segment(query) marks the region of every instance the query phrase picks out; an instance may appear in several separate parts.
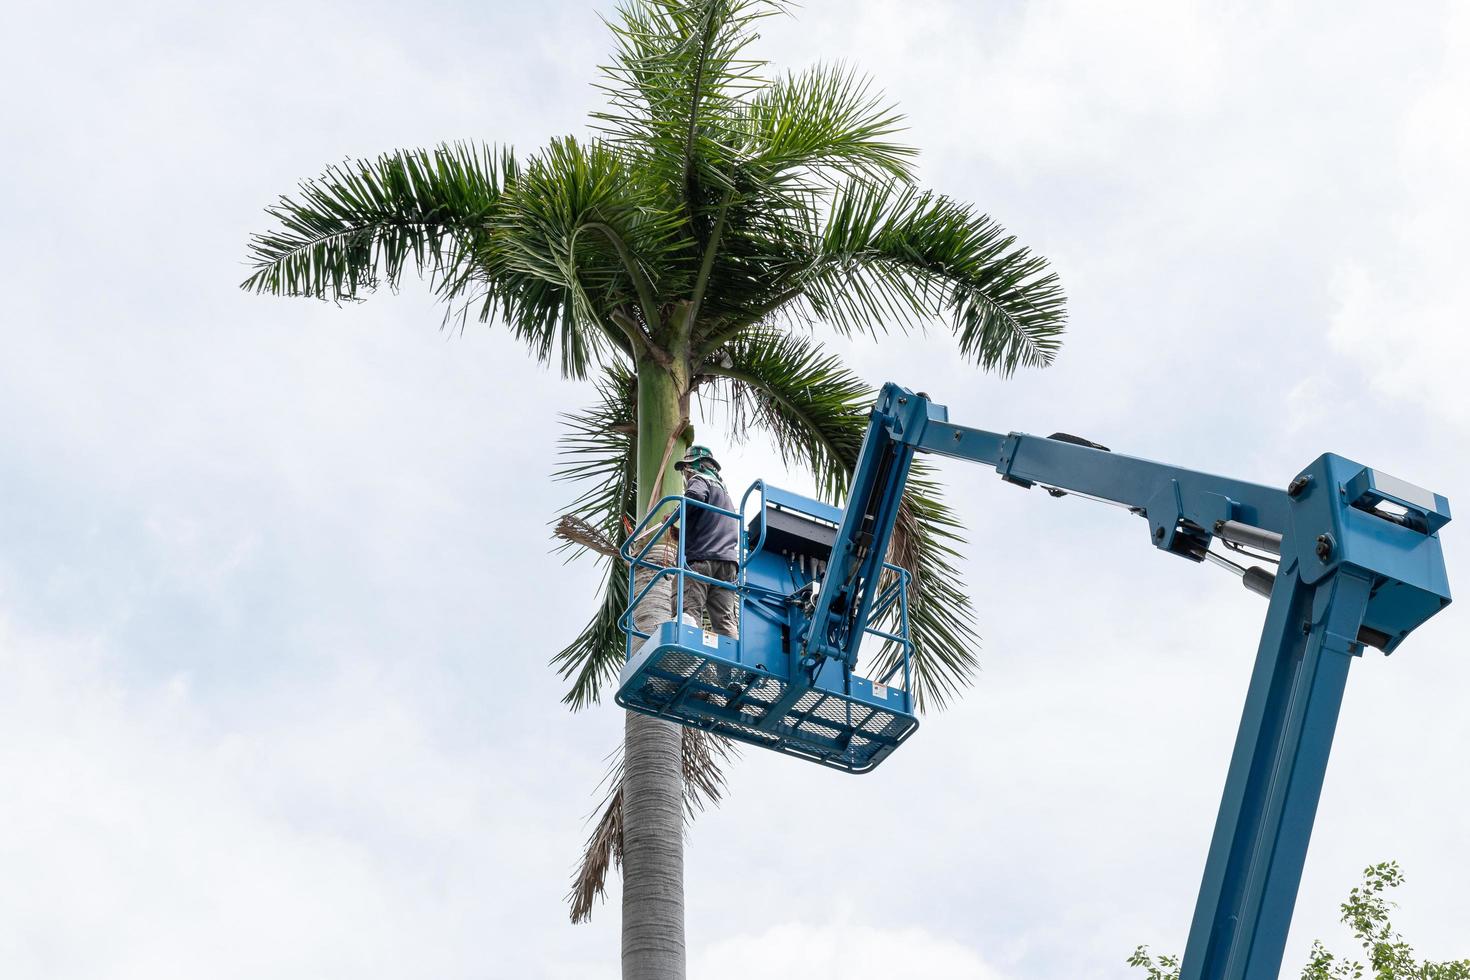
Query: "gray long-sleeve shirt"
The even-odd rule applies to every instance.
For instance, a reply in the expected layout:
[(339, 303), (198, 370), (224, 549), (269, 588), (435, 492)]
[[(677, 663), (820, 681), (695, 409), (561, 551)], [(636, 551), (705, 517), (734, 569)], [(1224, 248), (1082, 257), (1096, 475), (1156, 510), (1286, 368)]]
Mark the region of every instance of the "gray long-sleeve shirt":
[[(690, 505), (687, 509), (687, 527), (683, 530), (686, 561), (738, 561), (739, 535), (737, 519)], [(685, 496), (725, 510), (734, 510), (734, 504), (723, 486), (714, 480), (695, 474), (686, 483)]]

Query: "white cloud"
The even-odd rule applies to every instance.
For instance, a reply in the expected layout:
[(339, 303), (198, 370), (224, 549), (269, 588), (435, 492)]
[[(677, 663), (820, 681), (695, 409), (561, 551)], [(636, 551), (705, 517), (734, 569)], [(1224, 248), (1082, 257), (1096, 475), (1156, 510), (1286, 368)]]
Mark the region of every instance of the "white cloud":
[[(545, 525), (570, 491), (549, 485), (556, 415), (585, 399), (495, 332), (437, 335), (438, 312), (416, 287), (348, 309), (239, 295), (244, 239), (274, 195), (340, 157), (467, 135), (533, 146), (552, 133), (580, 130), (607, 35), (586, 5), (429, 5), (414, 19), (377, 0), (346, 17), (335, 3), (226, 8), (181, 4), (26, 6), (0, 77), (0, 117), (16, 148), (1, 160), (0, 553), (0, 959), (14, 976), (615, 976), (617, 895), (588, 928), (566, 926), (561, 897), (619, 716), (608, 705), (569, 718), (546, 660), (589, 610), (593, 570), (549, 556)], [(833, 344), (868, 378), (920, 384), (968, 423), (1003, 429), (1077, 431), (1124, 451), (1271, 483), (1324, 450), (1342, 451), (1462, 500), (1470, 483), (1461, 281), (1466, 242), (1465, 15), (1461, 8), (1312, 5), (854, 3), (814, 2), (764, 26), (777, 65), (842, 56), (869, 70), (910, 115), (928, 180), (988, 210), (1057, 263), (1069, 291), (1073, 326), (1059, 365), (1002, 383), (958, 362), (942, 330), (930, 337)], [(692, 828), (688, 888), (693, 975), (719, 980), (762, 945), (811, 976), (1120, 977), (1134, 943), (1181, 948), (1262, 608), (1225, 576), (1156, 554), (1130, 516), (1006, 487), (977, 467), (943, 467), (972, 543), (964, 551), (985, 637), (979, 686), (874, 775), (855, 780), (752, 751), (734, 768), (731, 799)], [(1405, 923), (1426, 952), (1463, 956), (1466, 779), (1464, 617), (1456, 604), (1397, 655), (1355, 665), (1287, 961), (1336, 931), (1334, 909), (1363, 863), (1399, 856), (1411, 876)], [(732, 475), (802, 487), (756, 442), (730, 454)], [(1445, 532), (1453, 582), (1464, 564), (1455, 523)]]
[[(690, 973), (692, 980), (746, 980), (751, 977), (776, 975), (800, 977), (804, 980), (878, 980), (895, 977), (922, 977), (926, 980), (1002, 980), (1006, 975), (989, 966), (975, 950), (917, 927), (900, 928), (856, 922), (846, 919), (814, 921), (806, 915), (794, 921), (784, 921), (757, 933), (722, 936), (709, 943), (692, 958)], [(770, 907), (773, 914), (783, 918), (787, 910), (779, 903)]]
[(1399, 181), (1391, 198), (1362, 206), (1363, 237), (1334, 276), (1333, 293), (1337, 307), (1332, 322), (1331, 340), (1336, 348), (1358, 363), (1368, 385), (1390, 397), (1414, 401), (1461, 424), (1470, 423), (1470, 395), (1463, 386), (1470, 373), (1470, 279), (1463, 270), (1470, 251), (1470, 185), (1464, 179), (1466, 160), (1470, 158), (1470, 118), (1465, 111), (1466, 92), (1470, 92), (1470, 8), (1450, 4), (1441, 47), (1424, 67), (1428, 78), (1398, 126), (1383, 135), (1395, 149)]
[[(9, 976), (174, 977), (391, 977), (450, 974), (484, 955), (483, 934), (512, 928), (528, 903), (554, 915), (572, 835), (543, 832), (528, 807), (536, 778), (516, 770), (514, 741), (486, 753), (443, 743), (415, 700), (379, 670), (343, 672), (305, 692), (278, 691), (253, 700), (251, 716), (230, 726), (178, 676), (153, 685), (123, 684), (115, 653), (101, 640), (31, 633), (0, 617), (0, 768), (10, 789), (0, 815), (0, 856), (7, 874), (0, 896), (0, 952)], [(496, 953), (495, 960), (520, 975), (539, 969), (544, 957), (535, 948)], [(508, 883), (532, 878), (550, 886), (538, 895)]]

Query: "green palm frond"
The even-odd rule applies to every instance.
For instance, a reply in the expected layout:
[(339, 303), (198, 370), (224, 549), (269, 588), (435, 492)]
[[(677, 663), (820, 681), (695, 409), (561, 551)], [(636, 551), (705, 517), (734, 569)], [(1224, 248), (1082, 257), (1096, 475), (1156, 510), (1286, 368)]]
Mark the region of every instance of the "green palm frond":
[[(876, 392), (809, 338), (768, 328), (749, 332), (714, 355), (702, 371), (718, 381), (720, 396), (728, 400), (737, 433), (750, 423), (771, 433), (785, 462), (803, 464), (815, 474), (820, 493), (835, 502), (841, 500), (859, 455)], [(915, 701), (920, 709), (942, 708), (959, 689), (969, 684), (978, 666), (973, 606), (960, 584), (958, 546), (964, 543), (961, 524), (942, 499), (940, 488), (921, 464), (915, 464), (901, 505), (889, 559), (910, 571), (909, 617)], [(891, 645), (879, 654), (871, 670), (880, 676), (902, 653)]]
[[(627, 370), (612, 369), (598, 386), (598, 402), (587, 409), (562, 416), (566, 431), (560, 439), (562, 460), (555, 478), (588, 487), (573, 502), (564, 516), (581, 521), (617, 548), (626, 540), (626, 520), (636, 519), (636, 433), (634, 378)], [(599, 701), (602, 685), (616, 678), (625, 658), (625, 635), (617, 624), (629, 601), (626, 568), (619, 559), (599, 558), (605, 569), (596, 612), (576, 638), (553, 657), (551, 663), (572, 685), (562, 700), (577, 710)], [(574, 548), (574, 542), (564, 538), (561, 549)]]
[(553, 290), (564, 306), (557, 334), (540, 323), (521, 334), (544, 361), (555, 341), (572, 354), (576, 376), (582, 377), (600, 336), (621, 337), (611, 321), (620, 316), (648, 327), (659, 321), (659, 297), (681, 285), (664, 274), (667, 255), (681, 246), (676, 234), (681, 218), (660, 206), (657, 185), (606, 143), (559, 139), (528, 160), (513, 193), (508, 195), (483, 258), (492, 281)]
[(255, 270), (242, 286), (258, 292), (352, 301), (384, 285), (396, 289), (408, 268), (428, 277), (447, 308), (445, 320), (476, 308), (480, 321), (499, 320), (544, 363), (558, 358), (564, 375), (584, 378), (593, 362), (609, 362), (610, 348), (631, 354), (629, 331), (658, 318), (660, 292), (678, 285), (660, 278), (667, 254), (680, 246), (674, 234), (681, 219), (658, 208), (656, 186), (607, 145), (557, 139), (522, 164), (508, 151), (462, 144), (395, 153), (335, 166), (268, 211), (280, 228), (254, 237), (249, 247)]
[(768, 183), (791, 175), (803, 182), (812, 175), (878, 180), (912, 180), (911, 162), (918, 151), (888, 138), (902, 130), (903, 116), (875, 91), (869, 78), (842, 64), (829, 64), (786, 75), (756, 93), (746, 104), (744, 125), (751, 155), (742, 165), (752, 176)]
[(629, 602), (627, 572), (620, 560), (609, 560), (599, 589), (600, 599), (592, 619), (572, 641), (552, 658), (551, 662), (562, 678), (570, 681), (570, 688), (561, 700), (575, 711), (599, 703), (603, 685), (615, 683), (626, 658), (626, 635), (618, 624)]
[(854, 181), (834, 196), (809, 266), (796, 276), (793, 286), (815, 315), (843, 332), (871, 332), (886, 321), (902, 327), (949, 315), (962, 352), (985, 368), (1009, 375), (1019, 366), (1042, 367), (1053, 361), (1065, 322), (1063, 293), (1046, 260), (1020, 245), (994, 219), (950, 198), (906, 186)]
[(641, 157), (646, 168), (659, 175), (693, 221), (710, 202), (709, 197), (729, 189), (728, 170), (732, 122), (740, 117), (743, 100), (765, 83), (758, 75), (765, 62), (743, 56), (744, 49), (756, 38), (755, 23), (783, 9), (786, 4), (772, 0), (645, 0), (621, 4), (611, 26), (617, 46), (613, 63), (604, 69), (607, 81), (601, 86), (609, 98), (609, 110), (593, 114), (604, 134)]
[[(909, 603), (910, 639), (913, 646), (911, 661), (916, 701), (920, 710), (942, 709), (971, 682), (979, 666), (976, 651), (979, 642), (973, 606), (956, 564), (961, 558), (959, 547), (966, 543), (963, 526), (942, 498), (942, 488), (922, 461), (914, 462), (890, 547), (889, 560), (910, 572)], [(886, 644), (874, 661), (869, 676), (882, 677), (901, 659), (902, 651), (894, 644)], [(896, 616), (889, 616), (886, 629), (896, 624)]]
[(564, 414), (561, 418), (565, 430), (559, 440), (560, 461), (553, 477), (557, 481), (586, 487), (566, 511), (587, 521), (620, 544), (624, 537), (623, 520), (634, 517), (636, 501), (636, 382), (631, 372), (621, 366), (607, 369), (596, 388), (597, 402), (583, 410)]
[(728, 382), (720, 391), (728, 397), (733, 438), (744, 439), (753, 427), (769, 433), (785, 467), (801, 466), (814, 475), (820, 495), (835, 501), (844, 493), (859, 450), (874, 395), (870, 387), (808, 337), (767, 327), (748, 331), (716, 355), (705, 369)]
[(908, 179), (914, 150), (892, 140), (903, 118), (875, 92), (866, 78), (842, 65), (817, 67), (776, 80), (746, 100), (722, 158), (708, 165), (720, 169), (722, 194), (713, 227), (719, 248), (703, 277), (696, 341), (707, 341), (713, 334), (727, 337), (762, 320), (801, 293), (800, 283), (822, 251), (818, 216), (835, 189), (854, 177), (885, 181)]
[(242, 287), (255, 292), (351, 301), (383, 284), (395, 289), (408, 265), (435, 278), (442, 290), (457, 296), (471, 277), (476, 247), (499, 211), (507, 188), (515, 183), (519, 169), (511, 150), (463, 143), (442, 145), (432, 150), (408, 150), (331, 166), (318, 179), (302, 182), (297, 197), (284, 197), (266, 211), (281, 227), (252, 237), (248, 249), (254, 270)]

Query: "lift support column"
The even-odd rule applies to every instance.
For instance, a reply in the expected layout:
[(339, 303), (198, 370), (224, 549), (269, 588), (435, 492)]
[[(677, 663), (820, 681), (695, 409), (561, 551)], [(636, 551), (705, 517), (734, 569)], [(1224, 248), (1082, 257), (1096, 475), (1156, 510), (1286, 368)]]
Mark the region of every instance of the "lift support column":
[(1363, 648), (1357, 637), (1366, 606), (1370, 583), (1366, 577), (1343, 570), (1309, 586), (1291, 569), (1277, 576), (1216, 823), (1181, 972), (1181, 980), (1277, 980), (1350, 665)]

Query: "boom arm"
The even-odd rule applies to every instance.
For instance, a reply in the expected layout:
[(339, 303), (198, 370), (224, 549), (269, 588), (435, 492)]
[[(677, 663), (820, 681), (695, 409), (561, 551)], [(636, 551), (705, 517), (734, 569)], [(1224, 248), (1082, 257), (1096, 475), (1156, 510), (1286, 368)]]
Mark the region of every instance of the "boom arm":
[(1349, 666), (1366, 644), (1391, 652), (1418, 626), (1450, 601), (1437, 530), (1450, 519), (1445, 498), (1332, 454), (1319, 457), (1283, 490), (1116, 454), (1074, 437), (994, 433), (950, 423), (946, 408), (892, 383), (880, 392), (853, 477), (846, 508), (801, 648), (803, 666), (814, 672), (830, 657), (854, 668), (915, 452), (925, 452), (992, 465), (1005, 481), (1024, 487), (1041, 485), (1056, 495), (1073, 492), (1119, 504), (1145, 518), (1154, 547), (1199, 562), (1210, 556), (1214, 537), (1280, 553), (1279, 571), (1240, 569), (1247, 585), (1271, 598), (1182, 967), (1181, 980), (1276, 980)]

